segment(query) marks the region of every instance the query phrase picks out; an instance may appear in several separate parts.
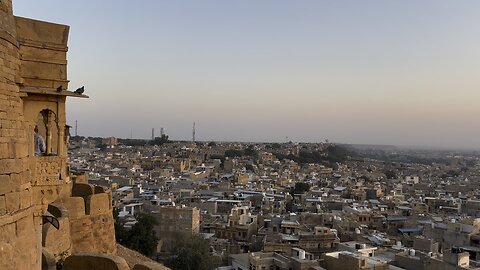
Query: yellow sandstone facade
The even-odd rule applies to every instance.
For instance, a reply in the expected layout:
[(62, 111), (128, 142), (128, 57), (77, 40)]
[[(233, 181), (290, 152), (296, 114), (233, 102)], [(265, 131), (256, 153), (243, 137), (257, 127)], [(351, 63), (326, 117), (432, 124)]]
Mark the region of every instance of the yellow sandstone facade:
[(31, 179), (33, 173), (30, 168), (27, 134), (23, 110), (23, 102), (20, 96), (20, 54), (16, 31), (16, 22), (12, 12), (12, 1), (0, 1), (0, 8), (0, 135), (0, 262), (0, 269), (41, 269), (41, 259), (41, 216), (36, 212)]
[[(69, 30), (68, 26), (13, 16), (11, 0), (1, 0), (0, 5), (0, 269), (56, 269), (57, 263), (64, 263), (64, 269), (129, 269), (124, 259), (116, 256), (116, 247), (110, 190), (103, 187), (89, 185), (86, 176), (74, 176), (70, 174), (67, 153), (69, 134), (66, 118), (65, 102), (67, 97), (76, 97), (87, 98), (87, 96), (69, 91), (69, 82), (67, 78), (67, 46)], [(36, 125), (45, 142), (46, 148), (42, 155), (35, 155), (34, 130)]]

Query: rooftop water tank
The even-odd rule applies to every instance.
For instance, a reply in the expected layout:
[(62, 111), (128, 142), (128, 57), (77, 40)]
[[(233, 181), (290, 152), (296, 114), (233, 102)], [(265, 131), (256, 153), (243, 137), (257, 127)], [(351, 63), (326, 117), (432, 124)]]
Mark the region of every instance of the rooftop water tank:
[(299, 250), (299, 259), (304, 260), (306, 256), (306, 254), (305, 250)]

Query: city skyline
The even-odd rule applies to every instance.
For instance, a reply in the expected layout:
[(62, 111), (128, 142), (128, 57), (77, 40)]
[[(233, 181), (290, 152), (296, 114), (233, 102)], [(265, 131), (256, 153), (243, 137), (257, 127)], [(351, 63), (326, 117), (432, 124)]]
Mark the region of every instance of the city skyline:
[(130, 137), (132, 129), (136, 138), (150, 138), (152, 126), (159, 132), (161, 126), (171, 138), (189, 140), (192, 134), (192, 123), (196, 122), (197, 140), (244, 141), (266, 141), (283, 142), (288, 135), (289, 140), (307, 142), (331, 141), (344, 143), (385, 144), (479, 149), (480, 126), (475, 119), (480, 112), (475, 102), (480, 99), (479, 82), (476, 76), (480, 68), (480, 30), (474, 26), (480, 23), (477, 13), (480, 3), (466, 0), (460, 4), (449, 1), (360, 2), (356, 1), (270, 1), (254, 2), (192, 1), (172, 2), (142, 1), (135, 4), (126, 1), (78, 2), (46, 1), (38, 2), (16, 1), (13, 12), (17, 15), (71, 25), (69, 60), (70, 91), (85, 84), (90, 99), (68, 103), (68, 124), (73, 125), (78, 119), (80, 135)]

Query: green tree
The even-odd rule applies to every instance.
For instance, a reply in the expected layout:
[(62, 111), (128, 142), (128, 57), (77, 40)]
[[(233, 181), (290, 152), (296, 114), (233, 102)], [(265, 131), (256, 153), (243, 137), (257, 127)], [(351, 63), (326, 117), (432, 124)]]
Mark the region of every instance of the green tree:
[(344, 147), (339, 145), (330, 145), (323, 151), (311, 151), (301, 150), (298, 156), (292, 155), (284, 155), (280, 153), (275, 153), (276, 157), (281, 160), (285, 158), (292, 160), (301, 164), (314, 163), (319, 163), (327, 165), (331, 167), (336, 167), (336, 163), (342, 163), (346, 161), (350, 156), (354, 156), (358, 155), (355, 152), (351, 151)]
[(386, 170), (388, 171), (385, 171), (386, 178), (389, 179), (396, 179), (397, 177), (396, 173), (395, 172), (391, 170)]
[(358, 179), (362, 179), (367, 182), (371, 180), (369, 176), (364, 175), (360, 175), (362, 176), (358, 177)]
[(254, 172), (254, 168), (252, 164), (245, 164), (245, 168), (247, 171)]
[(244, 155), (244, 152), (241, 150), (231, 149), (229, 149), (225, 151), (225, 157), (229, 157), (233, 158), (236, 157), (240, 157)]
[(255, 158), (258, 157), (258, 153), (255, 149), (253, 145), (249, 145), (246, 149), (245, 147), (244, 153), (245, 155), (250, 156)]
[(310, 187), (311, 186), (307, 183), (301, 182), (297, 182), (294, 187), (292, 191), (292, 194), (302, 194), (308, 191), (309, 191)]
[(460, 175), (461, 174), (457, 171), (453, 170), (450, 170), (445, 173), (441, 175), (441, 178), (446, 179), (444, 178), (452, 177), (456, 177)]
[(351, 153), (344, 147), (337, 145), (329, 145), (326, 150), (327, 152), (327, 158), (329, 162), (337, 162), (341, 163), (346, 161)]
[[(146, 213), (140, 213), (136, 215), (137, 223), (129, 230), (125, 230), (122, 225), (116, 217), (115, 228), (117, 242), (129, 248), (137, 251), (147, 256), (151, 256), (155, 250), (158, 243), (158, 239), (153, 229), (157, 222), (154, 217)], [(116, 215), (114, 211), (114, 215), (118, 216), (118, 212)]]
[(210, 159), (214, 160), (212, 159), (219, 159), (223, 162), (225, 160), (225, 156), (219, 155), (212, 155), (211, 154)]
[(211, 270), (221, 265), (221, 259), (211, 255), (209, 241), (198, 235), (179, 234), (181, 233), (175, 235), (176, 239), (176, 246), (173, 251), (173, 256), (166, 260), (165, 265), (173, 269), (180, 270)]
[(123, 241), (126, 237), (126, 231), (123, 226), (118, 217), (119, 211), (121, 210), (115, 209), (113, 211), (113, 216), (115, 221), (114, 225), (116, 241), (119, 243), (124, 245)]
[(153, 229), (157, 222), (154, 217), (145, 213), (141, 213), (136, 216), (137, 222), (128, 232), (128, 247), (132, 249), (136, 250), (143, 254), (147, 256), (151, 256), (155, 250), (158, 243), (158, 239)]
[(153, 141), (152, 139), (149, 143), (151, 145), (162, 145), (166, 143), (168, 143), (170, 142), (169, 137), (168, 135), (162, 134), (161, 137), (155, 137)]
[(278, 149), (282, 147), (281, 146), (279, 143), (273, 143), (269, 146), (274, 149)]

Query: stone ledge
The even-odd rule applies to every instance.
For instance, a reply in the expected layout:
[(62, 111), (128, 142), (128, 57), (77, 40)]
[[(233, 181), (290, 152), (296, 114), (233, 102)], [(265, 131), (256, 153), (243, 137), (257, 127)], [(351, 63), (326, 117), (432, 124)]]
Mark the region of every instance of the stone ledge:
[(18, 48), (19, 46), (19, 45), (15, 37), (10, 33), (4, 30), (0, 30), (0, 39), (1, 39), (12, 44), (13, 45)]
[(2, 216), (0, 216), (0, 227), (5, 225), (8, 224), (13, 223), (27, 216), (32, 215), (32, 207), (30, 207), (26, 209), (23, 209), (15, 213)]

